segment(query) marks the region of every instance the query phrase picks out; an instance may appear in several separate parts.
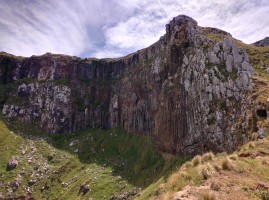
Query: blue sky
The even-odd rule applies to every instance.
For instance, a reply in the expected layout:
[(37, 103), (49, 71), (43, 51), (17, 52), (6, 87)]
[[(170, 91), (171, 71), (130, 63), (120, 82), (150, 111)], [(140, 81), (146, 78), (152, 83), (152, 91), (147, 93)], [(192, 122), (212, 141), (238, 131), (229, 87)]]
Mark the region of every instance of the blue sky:
[(17, 55), (27, 56), (43, 54), (47, 52), (58, 53), (73, 55), (84, 57), (119, 57), (146, 47), (157, 41), (165, 32), (165, 24), (174, 17), (180, 14), (185, 14), (195, 19), (200, 26), (205, 26), (216, 27), (228, 31), (236, 38), (248, 43), (252, 43), (269, 35), (269, 0), (152, 0), (42, 0), (0, 0), (0, 51), (5, 51)]

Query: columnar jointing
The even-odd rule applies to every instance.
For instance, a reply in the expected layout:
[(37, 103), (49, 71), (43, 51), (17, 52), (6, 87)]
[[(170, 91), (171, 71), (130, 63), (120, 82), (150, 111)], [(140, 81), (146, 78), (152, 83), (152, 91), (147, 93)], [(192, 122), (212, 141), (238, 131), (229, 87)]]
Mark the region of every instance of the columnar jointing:
[(122, 126), (130, 133), (150, 135), (156, 138), (161, 149), (170, 152), (180, 154), (191, 154), (203, 152), (208, 150), (223, 151), (229, 151), (248, 140), (245, 130), (248, 125), (248, 103), (247, 98), (252, 89), (251, 77), (253, 73), (246, 51), (237, 47), (231, 35), (227, 34), (222, 41), (216, 42), (207, 38), (208, 29), (198, 27), (196, 21), (186, 16), (180, 15), (172, 20), (166, 27), (166, 33), (159, 41), (147, 48), (122, 58), (116, 59), (83, 59), (61, 55), (46, 54), (42, 56), (33, 56), (29, 58), (19, 58), (8, 55), (0, 55), (0, 82), (10, 89), (6, 98), (2, 100), (3, 104), (3, 114), (7, 119), (24, 123), (35, 124), (50, 133), (70, 133), (88, 127), (94, 127), (108, 128)]

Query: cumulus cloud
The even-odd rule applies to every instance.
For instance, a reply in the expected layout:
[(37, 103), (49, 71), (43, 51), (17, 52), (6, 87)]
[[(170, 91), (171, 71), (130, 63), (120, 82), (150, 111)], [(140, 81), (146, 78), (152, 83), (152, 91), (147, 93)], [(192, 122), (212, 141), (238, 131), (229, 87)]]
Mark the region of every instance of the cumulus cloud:
[(31, 0), (0, 0), (0, 51), (4, 51), (18, 55), (29, 56), (33, 54), (42, 54), (46, 52), (60, 53), (80, 56), (85, 57), (119, 57), (148, 46), (158, 40), (165, 32), (165, 24), (175, 16), (182, 14), (186, 14), (197, 20), (199, 25), (215, 27), (228, 31), (235, 37), (247, 43), (251, 43), (261, 39), (268, 35), (269, 31), (269, 18), (267, 17), (269, 12), (269, 2), (266, 0), (239, 0), (235, 1), (231, 0), (158, 0), (89, 0), (61, 0), (57, 1), (51, 0), (43, 1)]

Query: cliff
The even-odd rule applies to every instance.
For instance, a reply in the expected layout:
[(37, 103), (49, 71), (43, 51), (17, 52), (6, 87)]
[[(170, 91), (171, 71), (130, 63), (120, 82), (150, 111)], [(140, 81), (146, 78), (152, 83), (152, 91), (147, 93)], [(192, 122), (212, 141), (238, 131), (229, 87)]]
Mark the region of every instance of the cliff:
[(20, 58), (4, 53), (0, 54), (0, 94), (5, 94), (0, 97), (3, 107), (2, 111), (5, 118), (11, 121), (37, 125), (47, 132), (64, 134), (73, 132), (88, 127), (110, 128), (120, 126), (132, 133), (147, 135), (154, 137), (162, 150), (183, 155), (198, 153), (210, 150), (219, 151), (230, 151), (248, 140), (247, 129), (250, 125), (251, 121), (248, 111), (249, 104), (248, 97), (252, 90), (252, 80), (253, 68), (250, 63), (246, 51), (238, 47), (231, 36), (223, 32), (225, 38), (217, 41), (208, 38), (209, 29), (199, 27), (196, 21), (186, 16), (181, 15), (173, 19), (166, 27), (166, 33), (159, 41), (147, 48), (119, 59), (83, 59), (71, 56), (47, 54), (28, 58)]

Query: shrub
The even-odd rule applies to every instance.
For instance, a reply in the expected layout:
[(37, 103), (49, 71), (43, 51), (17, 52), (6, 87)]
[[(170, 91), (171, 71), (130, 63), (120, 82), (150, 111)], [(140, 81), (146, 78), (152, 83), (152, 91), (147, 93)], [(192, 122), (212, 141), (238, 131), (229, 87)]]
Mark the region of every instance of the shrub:
[(207, 191), (205, 191), (202, 195), (203, 200), (216, 200), (216, 197), (214, 193)]
[(189, 168), (192, 167), (192, 162), (189, 161), (185, 163), (184, 166), (185, 168)]
[(204, 154), (201, 159), (203, 163), (204, 162), (207, 162), (213, 160), (215, 155), (211, 152), (207, 152), (209, 153)]
[(201, 162), (201, 157), (202, 156), (198, 155), (194, 157), (192, 161), (192, 165), (195, 166), (199, 165)]
[(213, 166), (216, 171), (221, 171), (222, 167), (220, 165), (214, 164)]
[(254, 142), (250, 142), (248, 146), (249, 148), (253, 149), (255, 147), (255, 143)]
[(231, 160), (227, 157), (222, 161), (221, 165), (223, 170), (231, 170), (233, 167)]
[(184, 171), (179, 173), (180, 178), (187, 180), (191, 180), (192, 177), (191, 176), (188, 172)]
[(205, 180), (206, 179), (208, 179), (211, 175), (212, 177), (213, 171), (214, 173), (212, 166), (210, 164), (206, 164), (208, 165), (203, 166), (201, 170), (201, 174)]
[(268, 160), (265, 158), (261, 160), (261, 164), (265, 165), (269, 164)]

